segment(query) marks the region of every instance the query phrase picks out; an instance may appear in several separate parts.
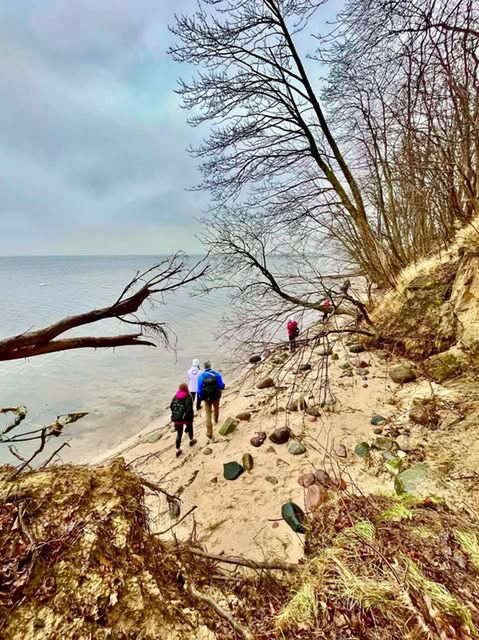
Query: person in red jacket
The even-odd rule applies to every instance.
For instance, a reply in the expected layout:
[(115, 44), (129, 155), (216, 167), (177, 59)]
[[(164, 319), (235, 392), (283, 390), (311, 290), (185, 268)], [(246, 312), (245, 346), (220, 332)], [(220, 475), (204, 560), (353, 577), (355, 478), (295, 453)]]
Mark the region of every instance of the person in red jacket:
[(289, 348), (291, 353), (294, 353), (296, 349), (296, 339), (299, 334), (299, 329), (297, 321), (291, 320), (287, 323), (287, 327), (289, 342)]
[(181, 445), (183, 430), (188, 434), (190, 446), (193, 446), (196, 442), (193, 433), (193, 425), (194, 413), (192, 396), (189, 392), (188, 387), (185, 383), (181, 383), (177, 391), (170, 404), (171, 414), (171, 420), (174, 424), (176, 432), (176, 457), (180, 456), (182, 452)]

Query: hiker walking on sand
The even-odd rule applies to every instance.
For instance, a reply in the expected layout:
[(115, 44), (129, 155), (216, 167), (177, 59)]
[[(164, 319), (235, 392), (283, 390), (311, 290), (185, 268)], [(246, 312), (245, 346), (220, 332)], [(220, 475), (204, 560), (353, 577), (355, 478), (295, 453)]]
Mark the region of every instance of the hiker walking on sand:
[(213, 438), (213, 433), (212, 416), (216, 425), (219, 419), (219, 408), (221, 393), (225, 386), (220, 373), (212, 369), (209, 361), (204, 362), (204, 371), (199, 375), (198, 382), (198, 396), (201, 402), (203, 402), (205, 407), (207, 438)]
[(188, 387), (185, 383), (181, 383), (177, 391), (170, 404), (171, 414), (171, 420), (174, 424), (176, 432), (176, 457), (180, 456), (182, 452), (181, 445), (183, 430), (189, 435), (189, 443), (192, 447), (196, 442), (193, 436), (193, 421), (194, 417), (193, 400), (188, 390)]
[(194, 403), (196, 398), (196, 408), (198, 412), (201, 407), (201, 402), (200, 398), (198, 394), (198, 379), (201, 372), (199, 361), (198, 359), (193, 359), (192, 365), (188, 371), (187, 374), (188, 389), (191, 395)]
[(334, 311), (333, 301), (329, 298), (325, 298), (325, 299), (320, 302), (322, 303), (320, 303), (323, 308), (323, 312), (322, 321), (323, 323), (327, 321), (328, 317), (328, 315)]
[(296, 339), (299, 334), (299, 329), (298, 324), (295, 320), (291, 320), (287, 323), (287, 327), (289, 342), (289, 349), (291, 353), (294, 353), (296, 349)]

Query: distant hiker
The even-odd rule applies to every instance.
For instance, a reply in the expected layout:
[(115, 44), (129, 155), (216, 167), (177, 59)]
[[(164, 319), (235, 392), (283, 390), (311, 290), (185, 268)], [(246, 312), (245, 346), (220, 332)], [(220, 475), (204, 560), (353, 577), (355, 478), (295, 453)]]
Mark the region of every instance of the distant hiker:
[(328, 315), (333, 312), (334, 308), (332, 300), (330, 298), (326, 298), (320, 303), (322, 307), (326, 307), (326, 310), (323, 311), (322, 321), (324, 322), (328, 319)]
[(188, 371), (187, 374), (188, 389), (194, 402), (196, 397), (196, 409), (200, 410), (201, 406), (201, 402), (200, 398), (198, 394), (198, 379), (201, 372), (199, 361), (198, 359), (193, 359), (192, 365)]
[(299, 335), (299, 329), (297, 321), (293, 320), (290, 320), (287, 325), (288, 336), (289, 340), (289, 349), (291, 353), (294, 353), (296, 349), (296, 339)]
[(193, 436), (193, 421), (194, 417), (193, 400), (188, 390), (188, 386), (184, 383), (181, 383), (177, 391), (170, 404), (171, 416), (171, 420), (174, 424), (176, 431), (176, 457), (180, 456), (182, 452), (181, 447), (181, 442), (184, 428), (187, 434), (188, 432), (190, 447), (197, 443)]
[(350, 287), (351, 287), (351, 283), (349, 279), (346, 279), (340, 288), (340, 290), (343, 294), (347, 294)]
[(212, 369), (209, 361), (204, 362), (204, 371), (199, 375), (198, 382), (198, 396), (200, 401), (204, 403), (205, 408), (207, 437), (212, 439), (213, 435), (212, 414), (216, 425), (219, 419), (219, 408), (221, 393), (225, 386), (220, 373)]

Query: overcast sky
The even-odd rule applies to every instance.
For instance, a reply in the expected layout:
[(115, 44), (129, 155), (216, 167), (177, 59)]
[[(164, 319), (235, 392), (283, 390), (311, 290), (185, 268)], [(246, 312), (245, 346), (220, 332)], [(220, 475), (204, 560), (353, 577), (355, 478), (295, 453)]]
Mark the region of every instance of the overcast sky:
[(0, 222), (0, 255), (119, 254), (157, 254), (179, 249), (199, 251), (197, 218), (208, 202), (207, 196), (185, 190), (199, 179), (193, 161), (184, 150), (198, 134), (186, 126), (186, 113), (180, 109), (174, 90), (180, 70), (166, 55), (169, 38), (167, 27), (175, 13), (195, 7), (195, 0), (0, 0)]

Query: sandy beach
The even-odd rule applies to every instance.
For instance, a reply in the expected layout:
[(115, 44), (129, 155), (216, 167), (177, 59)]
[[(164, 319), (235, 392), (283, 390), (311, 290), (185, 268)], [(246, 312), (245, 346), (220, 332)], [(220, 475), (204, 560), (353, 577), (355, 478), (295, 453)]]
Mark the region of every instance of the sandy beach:
[[(244, 555), (257, 560), (275, 558), (297, 561), (303, 554), (303, 541), (281, 518), (281, 505), (290, 499), (305, 509), (305, 490), (298, 483), (299, 475), (322, 468), (333, 477), (342, 477), (347, 483), (348, 491), (370, 493), (394, 493), (392, 479), (383, 473), (375, 475), (354, 452), (355, 444), (373, 437), (372, 416), (376, 414), (399, 421), (414, 397), (426, 397), (432, 393), (451, 395), (444, 387), (432, 389), (429, 383), (395, 384), (388, 376), (388, 363), (383, 352), (350, 353), (345, 339), (339, 338), (327, 346), (305, 347), (293, 355), (281, 348), (258, 364), (249, 366), (241, 376), (227, 386), (222, 398), (219, 428), (225, 419), (248, 411), (251, 415), (250, 420), (240, 420), (235, 431), (226, 437), (219, 436), (217, 428), (213, 443), (207, 440), (202, 410), (195, 418), (196, 445), (190, 448), (186, 437), (183, 441), (183, 456), (175, 458), (174, 433), (167, 413), (110, 454), (108, 460), (121, 454), (134, 471), (170, 492), (181, 496), (181, 516), (194, 507), (194, 512), (164, 535), (170, 540), (174, 534), (180, 539), (187, 538), (193, 531), (197, 541), (211, 552)], [(287, 445), (275, 445), (268, 439), (257, 449), (249, 441), (259, 430), (270, 434), (276, 429), (288, 425), (307, 447), (303, 455), (291, 455)], [(329, 395), (315, 420), (303, 410), (289, 410), (291, 401), (302, 397), (308, 406), (317, 408), (321, 382), (318, 374), (327, 365), (330, 388)], [(152, 495), (148, 500), (154, 531), (163, 531), (172, 525), (165, 499)], [(223, 478), (223, 464), (232, 461), (241, 462), (244, 453), (252, 454), (254, 467), (233, 482)], [(256, 383), (268, 376), (273, 377), (274, 387), (259, 390)], [(347, 374), (343, 367), (346, 362), (353, 363)], [(324, 348), (332, 350), (333, 355), (323, 355)], [(361, 362), (364, 367), (362, 371), (354, 367)]]

